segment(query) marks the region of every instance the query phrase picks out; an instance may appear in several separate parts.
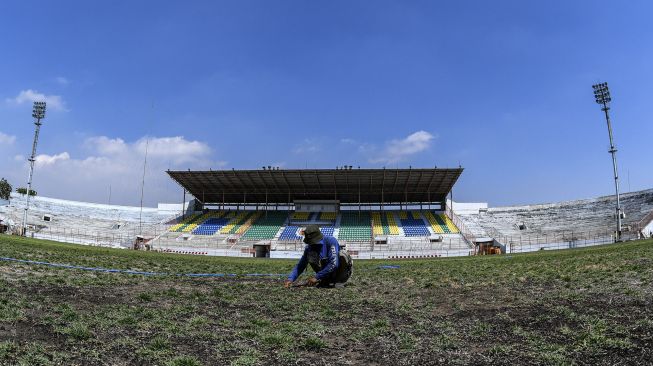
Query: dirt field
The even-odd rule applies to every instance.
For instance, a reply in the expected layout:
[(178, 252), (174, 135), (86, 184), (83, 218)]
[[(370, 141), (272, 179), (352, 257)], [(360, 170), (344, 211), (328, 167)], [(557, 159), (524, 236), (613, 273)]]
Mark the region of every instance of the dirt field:
[[(314, 365), (557, 364), (604, 365), (653, 363), (653, 242), (646, 241), (595, 248), (508, 256), (400, 261), (356, 261), (354, 275), (347, 287), (332, 289), (299, 288), (283, 289), (281, 276), (259, 277), (192, 278), (179, 276), (148, 276), (93, 272), (0, 260), (0, 364), (33, 365)], [(87, 266), (175, 273), (288, 273), (294, 261), (196, 257), (86, 247), (0, 236), (0, 256)], [(384, 264), (400, 265), (399, 269), (379, 269)]]

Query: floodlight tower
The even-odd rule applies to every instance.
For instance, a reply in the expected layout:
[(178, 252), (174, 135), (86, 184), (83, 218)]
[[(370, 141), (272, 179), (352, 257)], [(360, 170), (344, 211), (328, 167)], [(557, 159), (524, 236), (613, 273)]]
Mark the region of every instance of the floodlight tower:
[(28, 160), (30, 164), (30, 168), (28, 180), (28, 185), (26, 195), (26, 202), (24, 211), (23, 222), (22, 229), (23, 227), (23, 235), (26, 235), (27, 217), (27, 212), (29, 208), (29, 201), (32, 184), (33, 173), (36, 154), (36, 151), (39, 135), (41, 124), (42, 126), (41, 120), (45, 118), (46, 102), (34, 102), (33, 107), (33, 112), (32, 117), (35, 118), (35, 132), (32, 151), (30, 158)]
[(621, 237), (623, 212), (620, 205), (619, 184), (618, 172), (616, 154), (617, 150), (614, 144), (611, 123), (609, 115), (609, 105), (611, 98), (607, 82), (594, 84), (593, 86), (596, 102), (602, 106), (601, 110), (604, 111), (608, 129), (610, 142), (610, 147), (609, 152), (612, 157), (616, 197), (616, 206), (617, 228), (615, 239), (615, 241), (620, 241)]

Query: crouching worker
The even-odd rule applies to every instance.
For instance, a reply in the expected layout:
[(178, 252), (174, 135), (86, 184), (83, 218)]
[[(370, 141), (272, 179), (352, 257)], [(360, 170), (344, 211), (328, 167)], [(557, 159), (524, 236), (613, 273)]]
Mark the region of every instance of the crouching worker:
[(349, 278), (352, 272), (352, 261), (351, 257), (344, 248), (341, 248), (336, 238), (329, 236), (324, 236), (317, 225), (309, 225), (304, 231), (304, 242), (307, 244), (301, 258), (288, 277), (284, 284), (286, 288), (290, 287), (295, 280), (300, 276), (309, 264), (316, 273), (314, 277), (308, 279), (306, 286), (333, 287), (337, 284), (345, 283)]

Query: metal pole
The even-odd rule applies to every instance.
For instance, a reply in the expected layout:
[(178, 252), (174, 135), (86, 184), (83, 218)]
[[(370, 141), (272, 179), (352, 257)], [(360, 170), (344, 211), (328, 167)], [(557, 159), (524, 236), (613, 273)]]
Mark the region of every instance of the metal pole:
[(621, 241), (622, 221), (622, 212), (620, 204), (619, 190), (618, 173), (616, 154), (617, 150), (614, 144), (611, 123), (608, 112), (609, 108), (608, 104), (611, 100), (608, 84), (604, 82), (593, 85), (595, 98), (597, 103), (602, 105), (602, 111), (604, 111), (609, 133), (610, 145), (610, 152), (612, 156), (614, 178), (615, 182), (616, 202), (617, 228), (615, 235), (615, 242)]
[(30, 164), (30, 169), (28, 179), (28, 185), (26, 195), (26, 201), (23, 218), (23, 226), (22, 224), (23, 232), (23, 236), (26, 236), (26, 228), (27, 212), (29, 208), (29, 201), (32, 184), (33, 174), (36, 152), (37, 145), (40, 131), (41, 124), (41, 119), (45, 118), (46, 102), (34, 102), (33, 108), (33, 112), (32, 116), (36, 119), (35, 124), (35, 132), (32, 151), (30, 158), (28, 160)]
[(185, 208), (186, 194), (186, 190), (184, 187), (183, 192), (182, 210), (182, 220), (186, 219), (185, 218), (186, 206)]
[(146, 142), (144, 164), (142, 180), (141, 191), (140, 203), (139, 222), (139, 232), (141, 236), (142, 234), (142, 218), (143, 204), (144, 190), (144, 186), (146, 171), (147, 157), (148, 153), (149, 141), (149, 136)]
[(621, 237), (622, 225), (622, 219), (620, 202), (619, 183), (617, 163), (616, 154), (617, 150), (614, 144), (613, 140), (613, 136), (610, 118), (608, 112), (609, 108), (606, 101), (605, 103), (604, 101), (602, 110), (604, 111), (606, 119), (609, 134), (610, 144), (610, 152), (612, 157), (614, 177), (615, 182), (616, 202), (617, 226), (616, 241), (620, 241)]

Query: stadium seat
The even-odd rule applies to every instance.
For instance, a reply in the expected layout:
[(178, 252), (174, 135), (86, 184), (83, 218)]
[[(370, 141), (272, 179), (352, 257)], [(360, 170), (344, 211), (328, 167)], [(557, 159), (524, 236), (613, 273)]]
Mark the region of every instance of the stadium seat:
[[(416, 212), (412, 211), (409, 219), (405, 211), (404, 211), (400, 211), (400, 218), (405, 215), (406, 219), (401, 219), (401, 223), (404, 231), (404, 235), (407, 237), (425, 236), (429, 236), (430, 232), (425, 225), (424, 221), (421, 217), (421, 215), (417, 215), (416, 216)], [(401, 215), (402, 212), (405, 214)], [(419, 218), (415, 217), (419, 216)]]
[(390, 212), (386, 212), (385, 214), (387, 223), (388, 223), (389, 234), (392, 235), (399, 235), (400, 233), (399, 228), (396, 222), (394, 213)]
[(369, 211), (356, 211), (350, 212), (346, 211), (341, 213), (340, 230), (339, 229), (338, 239), (352, 241), (370, 241), (372, 237), (371, 219)]
[(337, 216), (338, 215), (334, 212), (321, 212), (319, 218), (322, 221), (335, 221)]
[(256, 221), (254, 221), (247, 231), (243, 234), (242, 238), (252, 240), (260, 240), (273, 239), (286, 220), (287, 218), (287, 212), (279, 211), (268, 211), (266, 216), (266, 212), (259, 212), (261, 213)]

